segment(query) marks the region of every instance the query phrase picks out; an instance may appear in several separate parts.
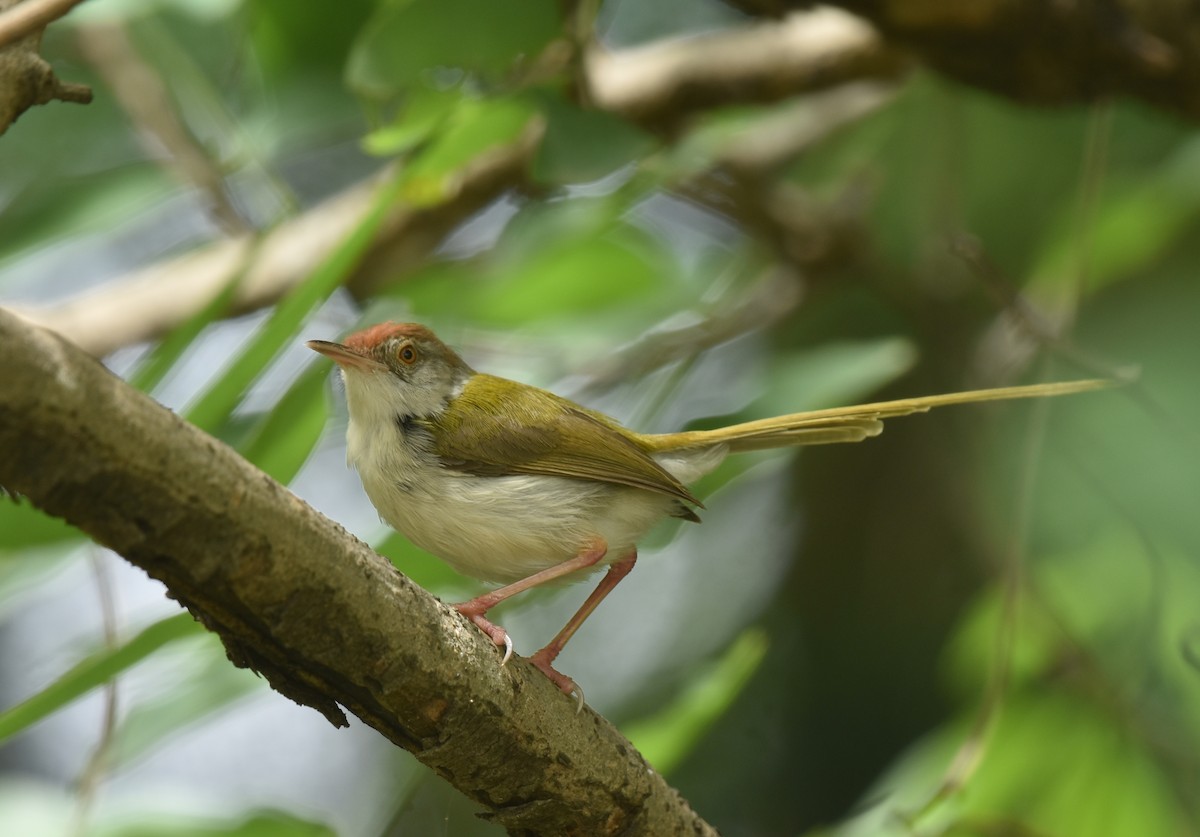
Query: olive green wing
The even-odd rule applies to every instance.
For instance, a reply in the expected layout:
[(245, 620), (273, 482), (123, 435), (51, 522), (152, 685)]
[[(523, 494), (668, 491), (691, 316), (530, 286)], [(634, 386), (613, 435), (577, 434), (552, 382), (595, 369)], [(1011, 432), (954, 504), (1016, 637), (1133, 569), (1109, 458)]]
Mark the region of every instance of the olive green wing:
[(434, 431), (435, 449), (445, 467), (481, 476), (532, 474), (585, 479), (630, 486), (660, 493), (703, 507), (699, 500), (641, 447), (631, 433), (606, 416), (581, 407), (550, 392), (494, 376), (476, 374), (441, 415), (420, 420)]

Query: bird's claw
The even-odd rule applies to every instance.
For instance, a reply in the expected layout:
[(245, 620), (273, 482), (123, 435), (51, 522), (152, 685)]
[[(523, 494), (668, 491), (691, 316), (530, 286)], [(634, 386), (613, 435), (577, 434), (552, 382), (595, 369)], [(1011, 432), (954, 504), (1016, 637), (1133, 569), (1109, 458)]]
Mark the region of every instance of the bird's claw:
[(513, 642), (507, 631), (500, 626), (493, 623), (484, 616), (482, 612), (477, 612), (472, 606), (471, 602), (453, 606), (461, 614), (469, 619), (491, 639), (495, 645), (504, 648), (504, 653), (500, 664), (502, 668), (509, 661), (513, 654), (514, 646)]
[[(551, 645), (534, 654), (529, 660), (568, 697), (575, 696), (577, 703), (576, 714), (581, 713), (585, 700), (583, 690), (575, 681), (557, 671), (551, 664), (558, 651)], [(474, 601), (453, 606), (488, 636), (496, 646), (505, 648), (500, 665), (504, 667), (514, 654), (514, 644), (507, 631), (489, 620), (475, 606)]]
[(551, 664), (552, 657), (545, 653), (547, 649), (543, 649), (528, 659), (537, 668), (568, 697), (575, 696), (577, 701), (576, 714), (580, 713), (584, 705), (584, 693), (581, 687), (572, 679), (553, 668)]

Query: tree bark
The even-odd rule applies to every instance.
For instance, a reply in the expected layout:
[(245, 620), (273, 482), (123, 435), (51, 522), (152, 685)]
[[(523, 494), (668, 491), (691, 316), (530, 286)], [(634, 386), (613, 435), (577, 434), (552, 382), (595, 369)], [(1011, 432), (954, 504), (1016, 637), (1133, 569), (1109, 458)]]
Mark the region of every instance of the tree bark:
[(343, 706), (437, 772), (489, 811), (487, 816), (517, 834), (715, 834), (607, 721), (588, 709), (576, 715), (575, 704), (523, 659), (500, 668), (498, 651), (480, 632), (357, 540), (226, 447), (121, 381), (80, 348), (0, 308), (0, 486), (76, 526), (165, 584), (168, 592), (222, 639), (233, 663), (260, 672), (276, 690), (344, 726)]

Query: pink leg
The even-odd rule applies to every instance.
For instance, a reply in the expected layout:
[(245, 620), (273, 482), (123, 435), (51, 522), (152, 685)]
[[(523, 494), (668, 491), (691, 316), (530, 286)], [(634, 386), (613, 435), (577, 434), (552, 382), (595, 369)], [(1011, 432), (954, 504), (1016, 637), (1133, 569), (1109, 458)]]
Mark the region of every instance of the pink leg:
[(489, 636), (496, 645), (506, 648), (501, 665), (505, 664), (512, 655), (512, 643), (506, 631), (486, 618), (486, 614), (491, 608), (510, 597), (544, 583), (594, 565), (607, 554), (607, 544), (597, 537), (573, 558), (538, 572), (528, 577), (468, 601), (453, 605), (456, 610), (468, 618)]
[(529, 660), (537, 667), (566, 694), (578, 692), (582, 707), (582, 692), (574, 681), (553, 668), (552, 664), (567, 642), (601, 602), (634, 567), (638, 554), (634, 551), (610, 565), (608, 572), (574, 615), (549, 644), (534, 654)]

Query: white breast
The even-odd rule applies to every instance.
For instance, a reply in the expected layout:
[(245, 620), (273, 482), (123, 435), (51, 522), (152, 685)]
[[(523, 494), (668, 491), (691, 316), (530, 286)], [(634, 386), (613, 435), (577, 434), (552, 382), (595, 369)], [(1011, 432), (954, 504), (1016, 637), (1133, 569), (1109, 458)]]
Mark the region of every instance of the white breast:
[[(392, 386), (383, 376), (354, 376), (346, 381), (351, 410), (347, 437), (349, 462), (357, 469), (367, 494), (384, 521), (421, 547), (444, 560), (461, 573), (481, 580), (508, 583), (572, 558), (598, 536), (609, 545), (605, 563), (619, 559), (632, 550), (650, 528), (673, 511), (677, 500), (657, 492), (588, 480), (536, 475), (489, 477), (471, 475), (441, 467), (425, 433), (413, 427), (406, 433), (386, 406), (396, 402), (364, 388)], [(721, 447), (701, 451), (660, 456), (662, 466), (686, 483), (714, 468), (725, 455)]]
[[(489, 477), (466, 474), (441, 467), (430, 450), (414, 444), (414, 433), (406, 439), (396, 423), (377, 424), (368, 432), (352, 418), (348, 433), (348, 458), (358, 471), (366, 492), (383, 520), (422, 548), (446, 561), (458, 572), (483, 580), (507, 584), (574, 557), (585, 545), (599, 536), (610, 546), (604, 564), (626, 555), (656, 523), (671, 513), (676, 500), (660, 493), (595, 481), (536, 475)], [(697, 457), (675, 457), (663, 462), (664, 466), (686, 478), (696, 477)], [(720, 451), (700, 457), (705, 472), (720, 459)]]

